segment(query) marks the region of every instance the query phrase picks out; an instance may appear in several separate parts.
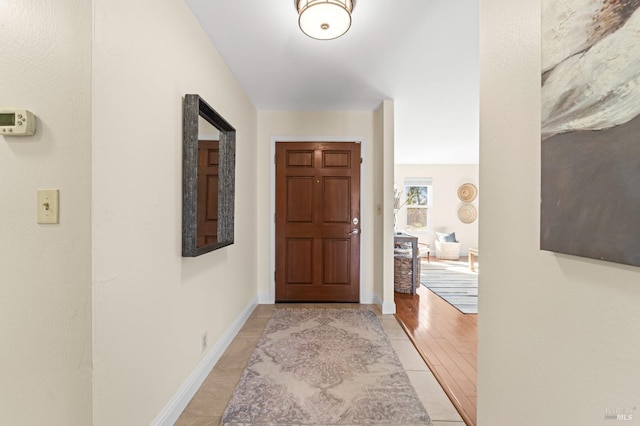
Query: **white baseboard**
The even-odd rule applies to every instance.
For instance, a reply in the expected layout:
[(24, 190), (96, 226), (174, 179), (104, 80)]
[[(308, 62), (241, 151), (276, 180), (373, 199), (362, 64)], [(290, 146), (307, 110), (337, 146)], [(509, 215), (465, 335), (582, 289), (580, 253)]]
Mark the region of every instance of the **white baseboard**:
[(268, 293), (259, 293), (258, 296), (258, 304), (274, 304), (275, 302), (274, 298)]
[(360, 297), (360, 303), (363, 304), (376, 304), (381, 305), (380, 300), (376, 295), (368, 293), (365, 294)]
[(381, 308), (382, 310), (382, 314), (395, 314), (396, 312), (396, 306), (394, 302), (386, 302), (388, 303), (383, 303)]
[(258, 304), (258, 297), (256, 296), (233, 322), (217, 342), (212, 347), (174, 396), (151, 424), (154, 426), (172, 426), (177, 420), (213, 368)]
[(394, 302), (383, 303), (381, 298), (377, 295), (370, 295), (364, 300), (368, 300), (365, 302), (360, 302), (362, 303), (379, 305), (381, 308), (382, 314), (396, 314), (396, 306)]

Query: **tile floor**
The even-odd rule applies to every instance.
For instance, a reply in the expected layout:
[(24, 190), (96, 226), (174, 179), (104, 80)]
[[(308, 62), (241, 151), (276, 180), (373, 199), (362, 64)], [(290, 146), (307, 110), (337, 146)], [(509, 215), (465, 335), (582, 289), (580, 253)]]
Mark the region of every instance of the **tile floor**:
[(290, 307), (351, 308), (371, 308), (378, 314), (384, 329), (390, 339), (395, 350), (420, 398), (432, 419), (433, 426), (465, 426), (463, 421), (393, 315), (381, 315), (379, 307), (375, 305), (345, 304), (279, 304), (275, 305), (258, 305), (183, 412), (175, 425), (180, 426), (207, 426), (220, 425), (222, 416), (252, 352), (264, 328), (274, 309)]

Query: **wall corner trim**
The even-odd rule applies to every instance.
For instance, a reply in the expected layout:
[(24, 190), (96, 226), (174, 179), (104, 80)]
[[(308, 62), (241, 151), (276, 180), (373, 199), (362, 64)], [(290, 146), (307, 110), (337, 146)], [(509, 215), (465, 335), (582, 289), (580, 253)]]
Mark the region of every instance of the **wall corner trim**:
[(395, 314), (396, 312), (396, 306), (394, 302), (386, 302), (381, 305), (382, 313), (382, 314), (386, 315), (387, 314)]

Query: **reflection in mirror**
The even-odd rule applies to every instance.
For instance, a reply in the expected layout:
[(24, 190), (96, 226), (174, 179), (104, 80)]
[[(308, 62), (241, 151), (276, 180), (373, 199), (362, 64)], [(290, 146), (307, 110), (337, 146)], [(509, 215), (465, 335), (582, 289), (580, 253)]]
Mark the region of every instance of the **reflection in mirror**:
[(219, 131), (201, 116), (198, 116), (198, 181), (197, 216), (197, 248), (204, 247), (218, 242), (218, 196), (219, 174)]
[(198, 118), (198, 136), (199, 140), (219, 140), (219, 130), (216, 128), (204, 118), (199, 115)]
[(235, 129), (201, 98), (194, 94), (189, 94), (184, 97), (183, 117), (183, 233), (182, 256), (193, 257), (232, 244), (234, 240), (235, 149)]

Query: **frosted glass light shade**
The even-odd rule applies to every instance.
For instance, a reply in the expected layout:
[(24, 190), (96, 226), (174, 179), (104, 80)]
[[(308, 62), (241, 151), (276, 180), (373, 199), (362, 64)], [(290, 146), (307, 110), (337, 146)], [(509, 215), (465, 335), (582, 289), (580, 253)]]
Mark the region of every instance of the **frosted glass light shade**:
[(341, 36), (347, 32), (351, 25), (351, 14), (354, 4), (353, 0), (297, 0), (297, 7), (299, 15), (299, 25), (302, 31), (311, 38), (325, 40), (335, 39)]

